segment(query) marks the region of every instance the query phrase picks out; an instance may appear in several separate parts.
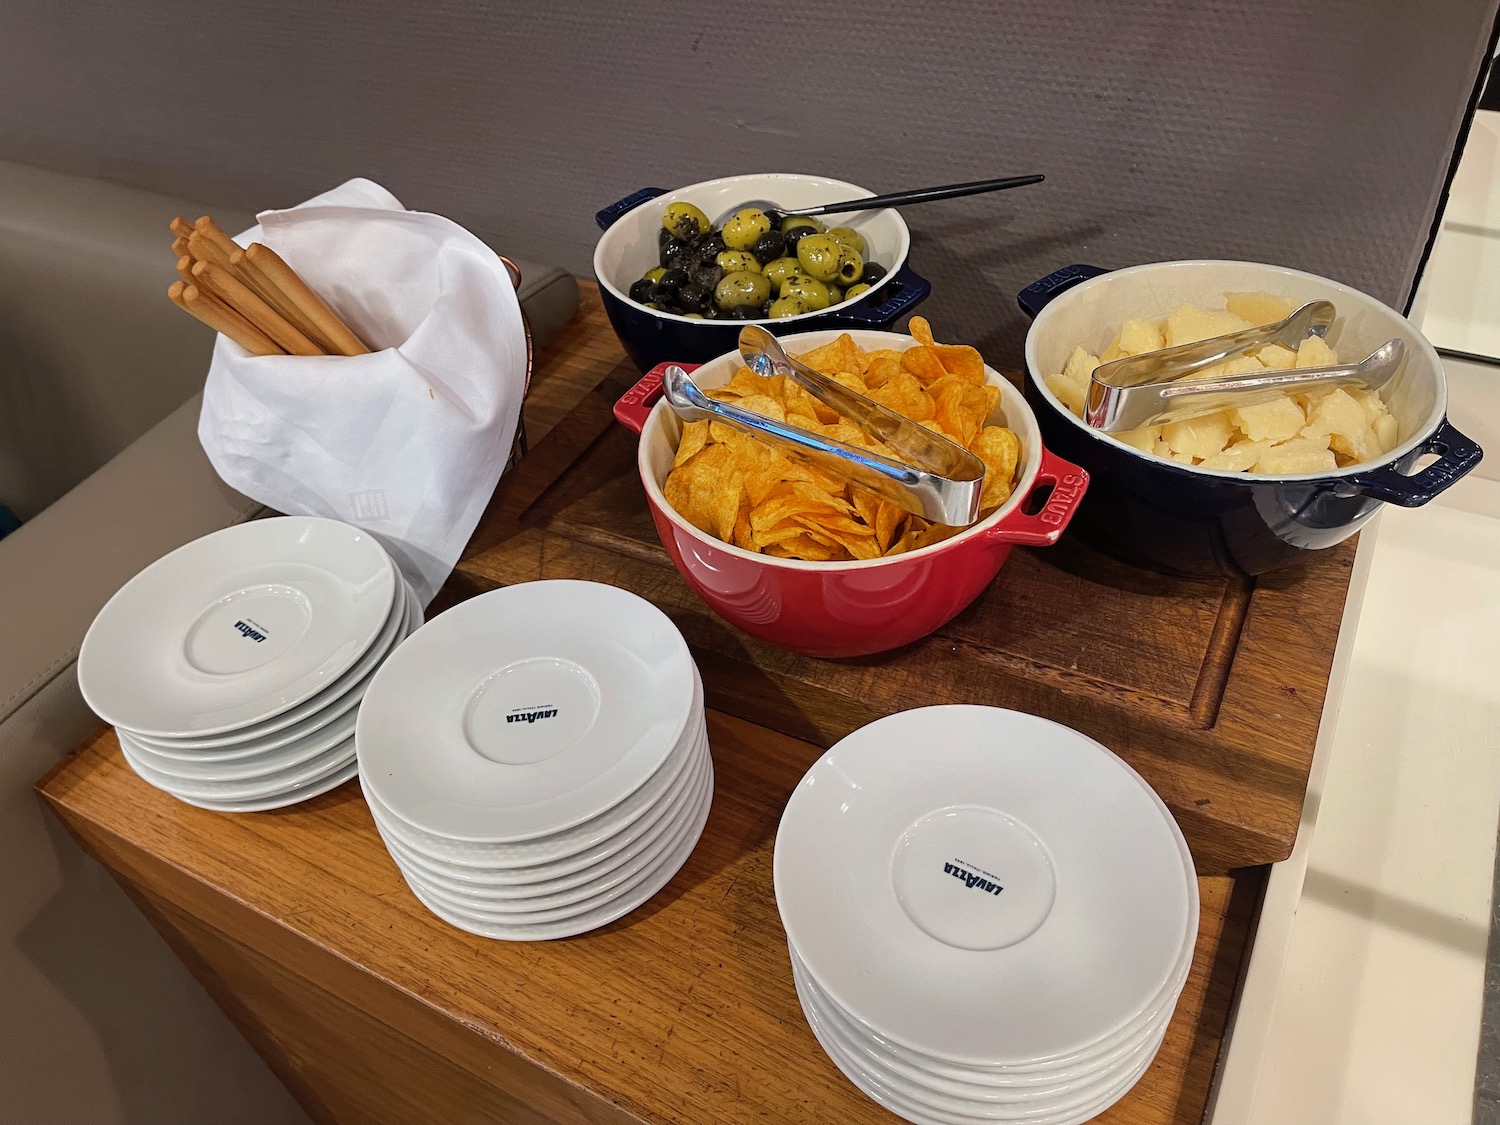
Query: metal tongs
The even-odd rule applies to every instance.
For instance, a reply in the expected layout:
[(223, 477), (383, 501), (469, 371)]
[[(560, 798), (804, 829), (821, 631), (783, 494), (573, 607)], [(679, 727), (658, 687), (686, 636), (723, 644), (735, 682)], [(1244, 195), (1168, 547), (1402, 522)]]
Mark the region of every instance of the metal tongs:
[(1398, 337), (1388, 341), (1360, 363), (1312, 368), (1275, 370), (1193, 379), (1187, 376), (1230, 358), (1275, 343), (1294, 349), (1310, 335), (1324, 336), (1334, 321), (1335, 306), (1321, 299), (1304, 305), (1280, 322), (1121, 359), (1097, 366), (1092, 376), (1084, 408), (1084, 421), (1103, 432), (1120, 432), (1202, 416), (1229, 407), (1242, 407), (1281, 396), (1288, 388), (1312, 385), (1356, 385), (1373, 390), (1379, 389), (1400, 369), (1406, 346)]
[(935, 432), (842, 385), (788, 355), (770, 333), (748, 324), (739, 335), (740, 353), (750, 371), (763, 377), (785, 376), (859, 428), (899, 453), (909, 464), (809, 432), (728, 403), (712, 399), (697, 386), (680, 366), (668, 366), (663, 377), (664, 397), (678, 416), (686, 421), (711, 419), (725, 424), (862, 487), (924, 518), (950, 526), (968, 526), (977, 520), (986, 466), (979, 458)]

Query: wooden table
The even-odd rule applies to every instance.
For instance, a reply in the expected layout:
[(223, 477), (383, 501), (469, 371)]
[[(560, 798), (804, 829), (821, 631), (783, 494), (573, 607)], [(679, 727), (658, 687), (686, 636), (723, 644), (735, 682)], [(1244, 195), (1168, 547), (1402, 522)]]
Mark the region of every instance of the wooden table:
[[(718, 779), (713, 810), (699, 847), (669, 887), (638, 912), (595, 933), (561, 942), (512, 944), (476, 939), (433, 918), (407, 891), (378, 837), (356, 784), (279, 812), (229, 817), (191, 808), (146, 785), (125, 766), (112, 731), (103, 732), (53, 770), (38, 788), (80, 842), (103, 862), (317, 1121), (346, 1123), (569, 1123), (888, 1122), (897, 1120), (850, 1085), (820, 1051), (798, 1009), (771, 886), (772, 841), (783, 803), (820, 748), (714, 711), (708, 730)], [(1136, 1125), (1200, 1121), (1252, 927), (1263, 871), (1199, 878), (1203, 917), (1191, 975), (1159, 1056), (1138, 1087), (1099, 1120)], [(534, 440), (570, 409), (576, 386), (596, 384), (595, 365), (623, 361), (590, 287), (584, 287), (584, 313), (540, 359), (527, 419)]]

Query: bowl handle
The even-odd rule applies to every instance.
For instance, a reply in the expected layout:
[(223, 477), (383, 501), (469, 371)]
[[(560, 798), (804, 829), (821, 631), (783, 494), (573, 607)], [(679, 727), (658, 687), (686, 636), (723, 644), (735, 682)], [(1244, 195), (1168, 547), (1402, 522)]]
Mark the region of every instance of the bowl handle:
[(1438, 454), (1438, 460), (1421, 471), (1408, 477), (1392, 464), (1367, 472), (1350, 475), (1347, 480), (1371, 497), (1405, 507), (1416, 507), (1426, 504), (1459, 480), (1477, 465), (1483, 457), (1482, 448), (1455, 428), (1445, 417), (1431, 435), (1409, 455), (1411, 462), (1426, 454)]
[(1017, 296), (1018, 305), (1027, 316), (1034, 319), (1053, 298), (1076, 285), (1100, 275), (1111, 271), (1105, 268), (1084, 264), (1074, 264), (1062, 268), (1026, 287)]
[(643, 203), (666, 193), (666, 188), (647, 187), (638, 190), (597, 212), (595, 217), (596, 223), (601, 230), (606, 230), (623, 215)]
[[(639, 435), (643, 430), (655, 402), (662, 396), (664, 372), (674, 364), (664, 362), (651, 369), (614, 404), (613, 413), (616, 420)], [(694, 364), (677, 364), (690, 373), (700, 365)]]
[(885, 328), (929, 296), (931, 291), (931, 283), (919, 275), (908, 265), (904, 265), (888, 280), (886, 297), (879, 304), (869, 305), (858, 302), (848, 309), (836, 307), (828, 312), (829, 319), (861, 327)]
[[(1034, 546), (1048, 546), (1056, 543), (1066, 529), (1083, 499), (1089, 482), (1089, 474), (1085, 470), (1042, 448), (1039, 470), (1028, 495), (1011, 513), (986, 533), (988, 539)], [(1045, 503), (1033, 515), (1027, 512), (1032, 496), (1040, 489), (1050, 486), (1052, 490)]]

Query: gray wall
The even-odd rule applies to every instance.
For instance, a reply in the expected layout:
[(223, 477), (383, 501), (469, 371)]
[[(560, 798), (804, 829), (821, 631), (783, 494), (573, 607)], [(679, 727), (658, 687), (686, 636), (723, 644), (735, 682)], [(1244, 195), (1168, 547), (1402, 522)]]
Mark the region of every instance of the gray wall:
[(992, 359), (1015, 361), (1024, 327), (1012, 298), (1022, 285), (1072, 260), (1117, 265), (1178, 257), (1235, 256), (1283, 263), (1334, 276), (1400, 306), (1411, 288), (1495, 15), (1495, 0), (1094, 0), (1016, 0), (1006, 4), (897, 2), (710, 5), (684, 0), (645, 5), (376, 1), (258, 0), (242, 3), (5, 0), (0, 6), (0, 156), (251, 209), (287, 205), (358, 172), (380, 180), (412, 207), (442, 212), (521, 254), (589, 273), (594, 210), (642, 185), (670, 186), (747, 170), (829, 171), (877, 190), (1040, 170), (1050, 177), (1040, 188), (913, 209), (914, 263), (936, 286), (926, 310), (943, 338), (979, 339)]

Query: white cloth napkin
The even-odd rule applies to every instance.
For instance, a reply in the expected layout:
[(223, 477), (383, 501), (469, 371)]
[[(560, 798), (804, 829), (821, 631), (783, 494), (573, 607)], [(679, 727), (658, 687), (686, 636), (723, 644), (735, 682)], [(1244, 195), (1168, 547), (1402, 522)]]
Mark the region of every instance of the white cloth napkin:
[(229, 486), (282, 513), (332, 517), (359, 526), (379, 538), (426, 605), (449, 575), (494, 490), (512, 449), (528, 370), (525, 330), (514, 285), (498, 256), (469, 231), (438, 215), (406, 211), (390, 193), (368, 180), (356, 179), (289, 210), (262, 212), (259, 226), (237, 237), (242, 246), (258, 240), (277, 252), (373, 350), (359, 357), (256, 357), (219, 335), (206, 381), (199, 427), (200, 441), (215, 469)]

